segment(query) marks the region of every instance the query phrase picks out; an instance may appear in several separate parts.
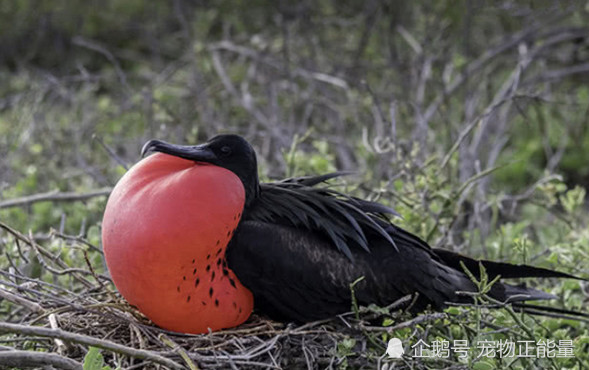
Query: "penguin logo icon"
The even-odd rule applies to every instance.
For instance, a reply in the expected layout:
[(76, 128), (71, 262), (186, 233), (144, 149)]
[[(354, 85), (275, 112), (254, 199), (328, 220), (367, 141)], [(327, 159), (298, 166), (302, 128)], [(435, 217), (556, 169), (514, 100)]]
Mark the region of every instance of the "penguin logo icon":
[(389, 340), (387, 348), (386, 353), (390, 358), (401, 358), (404, 353), (404, 349), (401, 340), (397, 338), (393, 338)]

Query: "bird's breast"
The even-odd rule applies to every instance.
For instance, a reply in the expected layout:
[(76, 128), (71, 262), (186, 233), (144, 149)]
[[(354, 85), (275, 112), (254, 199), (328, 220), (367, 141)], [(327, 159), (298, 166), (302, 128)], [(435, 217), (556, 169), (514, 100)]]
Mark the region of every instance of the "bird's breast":
[(239, 222), (243, 210), (245, 194), (243, 186), (238, 177), (228, 170), (212, 165), (203, 165), (179, 158), (158, 153), (141, 161), (125, 174), (115, 187), (108, 201), (103, 220), (103, 245), (107, 264), (115, 285), (124, 297), (155, 323), (166, 329), (180, 332), (199, 333), (235, 326), (246, 320), (252, 311), (253, 301), (251, 293), (241, 285), (225, 261), (225, 250)]

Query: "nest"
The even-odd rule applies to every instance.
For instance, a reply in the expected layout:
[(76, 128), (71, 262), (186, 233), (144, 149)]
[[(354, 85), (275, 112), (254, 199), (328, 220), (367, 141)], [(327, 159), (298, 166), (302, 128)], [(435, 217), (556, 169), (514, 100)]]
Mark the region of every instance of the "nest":
[[(90, 347), (101, 349), (101, 362), (113, 368), (134, 369), (155, 368), (159, 369), (234, 368), (325, 368), (350, 366), (354, 368), (386, 368), (393, 364), (385, 354), (387, 334), (401, 328), (412, 327), (420, 323), (445, 317), (442, 313), (427, 314), (414, 318), (394, 311), (412, 297), (407, 297), (384, 309), (361, 309), (331, 319), (299, 325), (281, 323), (253, 314), (246, 323), (236, 328), (199, 335), (190, 335), (170, 332), (157, 327), (121, 297), (106, 273), (101, 250), (84, 238), (67, 235), (53, 230), (47, 235), (26, 235), (0, 222), (4, 234), (0, 242), (5, 251), (0, 272), (0, 314), (4, 319), (0, 324), (0, 364), (21, 368), (48, 366), (71, 369), (81, 369)], [(421, 367), (411, 360), (403, 359), (395, 362), (395, 368)], [(389, 318), (392, 324), (386, 327), (380, 326), (384, 318)]]

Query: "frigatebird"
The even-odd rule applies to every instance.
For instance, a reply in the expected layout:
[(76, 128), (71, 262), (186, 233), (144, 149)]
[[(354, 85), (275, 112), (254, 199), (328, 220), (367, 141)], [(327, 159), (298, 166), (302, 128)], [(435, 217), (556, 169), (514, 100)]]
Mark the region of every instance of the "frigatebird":
[[(159, 140), (152, 140), (143, 145), (142, 156), (152, 152), (159, 152), (197, 162), (222, 167), (234, 173), (241, 181), (245, 190), (245, 204), (241, 219), (228, 244), (226, 255), (226, 261), (241, 283), (253, 293), (255, 308), (275, 319), (302, 322), (331, 317), (350, 310), (352, 297), (350, 285), (360, 279), (354, 287), (354, 294), (358, 303), (364, 305), (374, 304), (385, 306), (407, 295), (416, 295), (411, 311), (420, 311), (428, 307), (438, 311), (451, 303), (467, 302), (472, 299), (458, 292), (474, 292), (478, 289), (465, 272), (464, 266), (476, 275), (481, 263), (491, 280), (500, 275), (500, 280), (494, 284), (488, 294), (492, 298), (524, 307), (523, 301), (553, 299), (553, 295), (521, 285), (514, 285), (503, 282), (505, 278), (553, 277), (579, 279), (572, 275), (543, 268), (482, 260), (476, 260), (447, 250), (431, 248), (427, 243), (415, 235), (394, 224), (389, 216), (397, 214), (393, 209), (378, 203), (347, 195), (320, 184), (342, 173), (288, 179), (270, 183), (261, 183), (258, 178), (256, 152), (245, 139), (237, 135), (219, 135), (200, 145), (186, 146), (170, 144)], [(537, 306), (530, 306), (529, 311), (533, 312)], [(547, 308), (541, 312), (549, 312), (555, 309)]]

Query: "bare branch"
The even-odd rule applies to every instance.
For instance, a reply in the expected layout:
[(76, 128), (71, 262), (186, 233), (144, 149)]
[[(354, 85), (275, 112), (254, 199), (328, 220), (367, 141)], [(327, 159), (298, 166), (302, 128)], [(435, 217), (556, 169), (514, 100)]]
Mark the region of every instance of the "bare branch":
[(18, 296), (6, 290), (0, 285), (0, 297), (14, 303), (26, 308), (27, 309), (32, 312), (39, 313), (43, 313), (44, 309), (40, 305), (25, 298), (21, 296)]
[(159, 364), (166, 366), (173, 369), (184, 369), (183, 366), (152, 351), (136, 349), (122, 345), (106, 340), (99, 339), (85, 335), (68, 332), (58, 329), (52, 329), (26, 325), (15, 324), (4, 322), (0, 322), (0, 332), (5, 333), (15, 333), (29, 335), (33, 335), (52, 338), (56, 338), (89, 346), (92, 346), (135, 358), (152, 361)]
[(429, 105), (424, 114), (424, 119), (427, 123), (433, 117), (439, 106), (443, 103), (446, 96), (451, 94), (464, 84), (467, 80), (469, 76), (481, 69), (497, 56), (515, 47), (524, 41), (531, 37), (551, 23), (558, 21), (570, 13), (570, 10), (555, 15), (552, 19), (547, 21), (533, 25), (515, 34), (508, 40), (488, 50), (479, 57), (473, 61), (465, 68), (465, 72), (454, 80), (443, 93), (438, 95)]
[[(48, 320), (52, 329), (59, 329), (59, 326), (57, 320), (57, 315), (54, 313), (50, 313), (52, 314), (48, 315)], [(54, 341), (56, 345), (58, 353), (63, 355), (63, 353), (67, 347), (63, 341), (63, 340), (56, 338), (55, 337)]]
[(380, 327), (368, 326), (364, 327), (365, 330), (370, 331), (385, 332), (390, 333), (396, 330), (414, 326), (423, 322), (437, 320), (447, 318), (447, 316), (445, 313), (437, 312), (436, 313), (426, 314), (418, 316), (410, 320), (402, 322), (393, 326), (385, 327)]
[(87, 39), (81, 36), (77, 36), (72, 39), (73, 44), (99, 53), (103, 55), (114, 67), (120, 82), (123, 86), (129, 90), (132, 90), (127, 81), (126, 75), (117, 59), (107, 48), (92, 40)]
[(7, 367), (28, 368), (32, 367), (39, 368), (44, 367), (48, 365), (56, 368), (70, 370), (79, 370), (83, 369), (83, 365), (74, 360), (55, 354), (32, 351), (16, 350), (12, 350), (8, 351), (0, 351), (0, 364)]
[(97, 190), (84, 193), (66, 192), (62, 192), (54, 191), (31, 195), (19, 198), (5, 200), (0, 202), (0, 209), (29, 205), (34, 203), (46, 201), (54, 201), (58, 202), (69, 201), (82, 201), (97, 197), (108, 196), (112, 190), (112, 188), (105, 188)]

